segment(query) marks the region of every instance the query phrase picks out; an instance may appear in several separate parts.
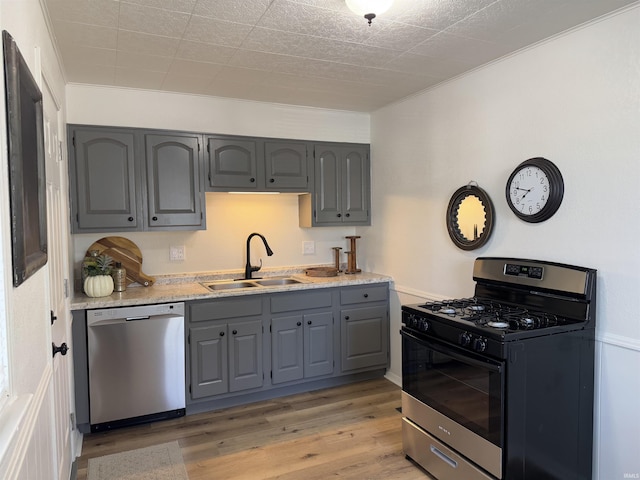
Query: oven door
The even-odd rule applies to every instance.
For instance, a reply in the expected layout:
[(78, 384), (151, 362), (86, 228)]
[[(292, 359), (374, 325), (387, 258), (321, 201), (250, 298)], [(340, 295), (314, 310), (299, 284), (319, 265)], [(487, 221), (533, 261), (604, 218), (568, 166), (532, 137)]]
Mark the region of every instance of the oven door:
[(443, 343), (419, 337), (403, 329), (402, 340), (403, 415), (434, 436), (500, 479), (502, 467), (504, 393), (504, 364)]

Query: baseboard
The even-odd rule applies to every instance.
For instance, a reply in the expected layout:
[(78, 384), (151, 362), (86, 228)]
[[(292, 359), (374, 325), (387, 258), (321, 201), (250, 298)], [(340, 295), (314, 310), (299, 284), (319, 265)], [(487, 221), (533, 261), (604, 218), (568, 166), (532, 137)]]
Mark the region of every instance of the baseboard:
[(387, 371), (386, 375), (385, 373), (385, 378), (400, 387), (402, 387), (402, 378), (394, 373)]

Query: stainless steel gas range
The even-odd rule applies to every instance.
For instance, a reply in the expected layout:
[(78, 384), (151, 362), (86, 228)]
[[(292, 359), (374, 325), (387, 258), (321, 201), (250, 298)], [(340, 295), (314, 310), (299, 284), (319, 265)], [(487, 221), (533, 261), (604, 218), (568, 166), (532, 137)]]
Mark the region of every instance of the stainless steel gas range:
[(510, 480), (591, 480), (592, 467), (593, 410), (594, 398), (594, 342), (596, 295), (596, 273), (593, 269), (534, 260), (480, 257), (474, 262), (473, 277), (476, 283), (474, 297), (402, 306), (403, 449), (405, 454), (439, 480), (505, 479)]

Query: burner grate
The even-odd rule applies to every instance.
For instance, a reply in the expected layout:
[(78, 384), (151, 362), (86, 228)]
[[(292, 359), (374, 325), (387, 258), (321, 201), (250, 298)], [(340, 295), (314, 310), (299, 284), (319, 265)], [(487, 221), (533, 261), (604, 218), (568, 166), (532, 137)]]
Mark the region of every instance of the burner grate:
[(569, 323), (568, 321), (553, 314), (536, 311), (531, 311), (522, 307), (472, 297), (431, 302), (426, 303), (419, 306), (437, 315), (455, 318), (480, 326), (494, 328), (500, 330), (530, 330), (555, 326)]

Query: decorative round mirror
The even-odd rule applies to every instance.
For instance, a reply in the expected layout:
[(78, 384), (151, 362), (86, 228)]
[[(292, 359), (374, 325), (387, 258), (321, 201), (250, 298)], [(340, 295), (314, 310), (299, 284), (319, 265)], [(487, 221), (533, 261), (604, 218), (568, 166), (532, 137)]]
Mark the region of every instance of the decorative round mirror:
[(448, 232), (455, 245), (464, 250), (472, 250), (480, 247), (486, 243), (490, 236), (493, 225), (493, 205), (488, 195), (475, 182), (471, 182), (457, 190), (452, 196), (447, 209), (446, 220)]

